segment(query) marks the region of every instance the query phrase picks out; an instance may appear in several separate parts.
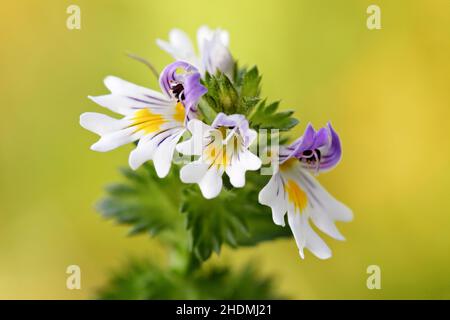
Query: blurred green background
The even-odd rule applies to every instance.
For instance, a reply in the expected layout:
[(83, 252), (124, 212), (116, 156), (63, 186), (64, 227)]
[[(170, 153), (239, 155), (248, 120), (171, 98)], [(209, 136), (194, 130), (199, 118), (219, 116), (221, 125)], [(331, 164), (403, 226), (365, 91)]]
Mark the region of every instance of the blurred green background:
[[(154, 88), (157, 82), (144, 66), (126, 57), (124, 53), (129, 51), (150, 59), (160, 70), (172, 59), (154, 44), (157, 37), (166, 39), (170, 28), (180, 27), (194, 37), (197, 27), (203, 24), (228, 29), (231, 36), (231, 51), (241, 64), (257, 64), (263, 74), (263, 94), (273, 99), (282, 99), (284, 108), (295, 108), (301, 123), (293, 132), (299, 135), (309, 120), (318, 127), (331, 120), (343, 139), (344, 159), (337, 169), (320, 177), (327, 190), (354, 209), (355, 222), (339, 225), (348, 241), (342, 242), (326, 239), (335, 254), (330, 260), (321, 261), (309, 254), (302, 262), (293, 240), (280, 240), (251, 249), (227, 250), (215, 260), (239, 266), (248, 261), (258, 261), (263, 274), (276, 276), (278, 291), (292, 298), (368, 298), (450, 298), (450, 172), (449, 168), (450, 94), (450, 0), (418, 1), (333, 1), (236, 1), (144, 1), (81, 1), (22, 0), (2, 2), (0, 18), (0, 104), (3, 111), (0, 120), (0, 298), (51, 298), (74, 299), (91, 297), (103, 285), (111, 271), (117, 269), (131, 256), (147, 256), (163, 262), (164, 252), (157, 240), (144, 236), (126, 238), (126, 229), (105, 221), (94, 211), (94, 204), (102, 194), (104, 185), (119, 179), (117, 168), (126, 165), (131, 145), (103, 155), (88, 150), (97, 137), (78, 126), (78, 116), (85, 111), (101, 111), (87, 96), (107, 93), (102, 81), (109, 73)], [(380, 5), (382, 14), (382, 30), (369, 31), (366, 27), (366, 8), (373, 3)], [(82, 290), (67, 290), (65, 269), (70, 264), (80, 265), (82, 272)], [(372, 264), (380, 265), (382, 273), (382, 290), (366, 289), (366, 267)], [(72, 3), (81, 7), (81, 30), (68, 30), (66, 9)]]

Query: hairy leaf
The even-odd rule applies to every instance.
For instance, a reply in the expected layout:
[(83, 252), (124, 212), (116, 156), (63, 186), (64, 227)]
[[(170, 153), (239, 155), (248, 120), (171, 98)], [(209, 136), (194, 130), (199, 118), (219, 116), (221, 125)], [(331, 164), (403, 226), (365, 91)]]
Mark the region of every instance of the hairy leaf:
[(131, 226), (130, 234), (145, 232), (155, 235), (162, 231), (173, 230), (181, 224), (183, 220), (180, 216), (179, 210), (180, 192), (180, 184), (177, 173), (173, 172), (167, 177), (163, 179), (158, 178), (153, 168), (149, 165), (145, 165), (136, 171), (127, 168), (120, 170), (125, 177), (125, 182), (110, 185), (106, 189), (107, 195), (97, 206), (99, 212), (106, 218), (113, 219), (122, 224), (126, 224)]
[(215, 75), (211, 75), (207, 73), (205, 77), (204, 84), (207, 87), (208, 91), (203, 98), (216, 113), (223, 112), (227, 114), (231, 114), (236, 113), (240, 103), (240, 98), (237, 90), (233, 84), (230, 80), (225, 74), (219, 72)]
[(248, 70), (245, 68), (239, 69), (235, 71), (236, 75), (233, 82), (225, 74), (218, 72), (214, 75), (206, 74), (203, 84), (207, 87), (208, 91), (203, 98), (200, 104), (200, 109), (204, 114), (208, 123), (212, 122), (210, 108), (216, 113), (223, 112), (227, 114), (232, 114), (237, 113), (247, 115), (250, 113), (260, 100), (260, 89), (261, 78), (256, 66)]
[(283, 131), (289, 130), (293, 127), (298, 124), (298, 120), (292, 117), (294, 111), (286, 110), (288, 111), (277, 111), (279, 106), (279, 101), (268, 104), (267, 105), (265, 100), (258, 105), (253, 113), (250, 117), (250, 123), (253, 128), (276, 129)]
[(104, 288), (99, 291), (98, 299), (128, 299), (139, 300), (162, 299), (280, 299), (281, 297), (274, 293), (272, 279), (259, 276), (251, 264), (240, 270), (234, 271), (229, 267), (220, 267), (214, 266), (203, 270), (199, 270), (188, 276), (167, 268), (162, 268), (146, 260), (132, 260), (120, 271), (115, 273)]
[(260, 176), (256, 173), (249, 173), (247, 182), (244, 188), (229, 190), (225, 188), (218, 197), (210, 200), (204, 198), (196, 186), (190, 187), (183, 192), (182, 210), (187, 216), (187, 227), (191, 233), (193, 252), (198, 259), (207, 260), (214, 251), (219, 254), (222, 244), (227, 244), (232, 247), (254, 245), (260, 242), (277, 238), (291, 236), (290, 229), (278, 226), (273, 223), (270, 209), (257, 203), (258, 193), (262, 188), (268, 177)]

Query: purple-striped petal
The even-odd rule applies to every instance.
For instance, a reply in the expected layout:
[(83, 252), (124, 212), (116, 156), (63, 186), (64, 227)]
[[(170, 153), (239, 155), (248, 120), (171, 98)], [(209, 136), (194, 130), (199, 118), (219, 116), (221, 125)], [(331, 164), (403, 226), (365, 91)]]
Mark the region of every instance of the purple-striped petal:
[(226, 127), (237, 131), (239, 135), (243, 138), (245, 147), (248, 147), (251, 143), (254, 137), (249, 127), (249, 124), (247, 120), (244, 115), (239, 114), (227, 115), (223, 113), (219, 113), (216, 117), (212, 124), (212, 127), (217, 128), (222, 127)]
[(328, 131), (331, 142), (330, 143), (326, 150), (322, 151), (322, 155), (320, 163), (320, 171), (326, 171), (331, 169), (335, 167), (339, 162), (342, 156), (342, 151), (340, 139), (338, 135), (334, 130), (330, 123), (328, 123)]
[(322, 128), (317, 131), (313, 128), (311, 124), (308, 125), (303, 135), (289, 146), (280, 151), (280, 161), (283, 162), (291, 158), (297, 158), (304, 168), (308, 169), (317, 173), (323, 171), (329, 170), (335, 167), (341, 159), (342, 153), (341, 145), (339, 137), (329, 122), (326, 128)]
[(181, 61), (177, 61), (172, 63), (165, 67), (160, 76), (159, 80), (161, 89), (170, 97), (173, 97), (173, 85), (177, 83), (184, 83), (185, 77), (189, 74), (198, 73), (197, 69), (193, 66), (186, 62)]
[(160, 79), (160, 85), (163, 92), (168, 96), (182, 102), (186, 110), (187, 119), (189, 117), (191, 112), (195, 112), (199, 99), (208, 91), (200, 82), (200, 74), (195, 67), (188, 63), (183, 61), (176, 61), (165, 68), (161, 74)]
[(184, 85), (184, 103), (186, 110), (186, 114), (189, 114), (191, 112), (196, 112), (199, 99), (207, 92), (207, 88), (200, 84), (200, 79), (201, 75), (199, 73), (195, 73), (190, 76), (186, 78)]

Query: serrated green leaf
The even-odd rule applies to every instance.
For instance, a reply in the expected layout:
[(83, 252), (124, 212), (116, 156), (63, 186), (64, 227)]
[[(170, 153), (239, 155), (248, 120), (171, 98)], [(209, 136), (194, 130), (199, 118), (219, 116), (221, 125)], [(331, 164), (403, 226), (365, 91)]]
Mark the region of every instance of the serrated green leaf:
[(223, 112), (227, 114), (231, 114), (236, 113), (239, 103), (240, 98), (238, 93), (235, 87), (229, 78), (224, 74), (219, 72), (215, 75), (211, 75), (208, 73), (205, 75), (204, 84), (209, 91), (203, 96), (203, 100), (207, 102), (212, 110), (213, 109), (216, 113)]
[(192, 249), (196, 257), (202, 261), (208, 259), (213, 252), (220, 252), (220, 247), (224, 244), (234, 247), (255, 245), (263, 241), (292, 235), (289, 229), (278, 226), (273, 223), (270, 208), (258, 204), (258, 194), (269, 178), (265, 176), (261, 176), (257, 173), (249, 173), (245, 188), (228, 190), (224, 188), (218, 197), (210, 200), (204, 198), (196, 185), (184, 190), (182, 210), (187, 216), (187, 227), (191, 234), (192, 242)]
[(262, 129), (277, 129), (281, 131), (285, 131), (290, 129), (298, 124), (298, 120), (292, 117), (294, 111), (289, 110), (285, 111), (277, 111), (279, 106), (279, 101), (273, 102), (267, 105), (264, 99), (257, 107), (253, 113), (250, 117), (250, 123), (253, 128)]
[(226, 204), (228, 201), (232, 201), (235, 197), (234, 193), (224, 190), (219, 197), (209, 200), (204, 198), (199, 191), (197, 187), (193, 186), (184, 190), (183, 197), (183, 209), (187, 216), (187, 228), (191, 231), (193, 252), (199, 260), (207, 260), (214, 250), (218, 253), (223, 242), (233, 245), (238, 232), (245, 229), (244, 222), (241, 215), (237, 215), (233, 212), (228, 212)]
[(259, 74), (258, 68), (255, 65), (254, 67), (247, 71), (243, 73), (242, 78), (242, 82), (240, 86), (240, 93), (242, 97), (259, 97), (261, 88), (260, 89), (260, 85), (262, 78)]
[(217, 113), (222, 112), (226, 114), (232, 114), (236, 113), (250, 116), (250, 124), (252, 128), (257, 129), (261, 128), (266, 129), (277, 129), (283, 131), (287, 131), (296, 125), (299, 121), (292, 117), (294, 111), (278, 111), (279, 105), (279, 101), (267, 104), (265, 100), (261, 101), (260, 95), (262, 78), (256, 66), (249, 69), (245, 68), (235, 69), (235, 77), (233, 83), (225, 74), (218, 72), (214, 75), (206, 73), (203, 84), (207, 87), (208, 91), (203, 97), (198, 109), (203, 112), (206, 123), (211, 124)]
[(208, 97), (203, 97), (199, 102), (198, 107), (203, 116), (203, 119), (205, 123), (211, 124), (217, 116), (216, 107), (212, 107), (211, 105), (215, 106), (215, 102), (213, 101), (208, 103)]
[(119, 300), (141, 300), (164, 299), (260, 299), (278, 299), (283, 298), (274, 292), (272, 279), (260, 276), (253, 265), (248, 265), (241, 269), (234, 270), (228, 266), (214, 266), (197, 271), (187, 276), (169, 268), (162, 268), (146, 260), (131, 260), (123, 269), (113, 274), (107, 284), (99, 292), (97, 296), (100, 299)]
[(164, 179), (159, 179), (153, 169), (149, 165), (145, 165), (136, 171), (127, 168), (120, 170), (125, 177), (124, 182), (111, 185), (106, 188), (107, 196), (98, 203), (97, 208), (100, 213), (106, 218), (113, 219), (121, 224), (126, 224), (131, 226), (129, 233), (131, 235), (146, 232), (153, 236), (163, 231), (173, 230), (182, 226), (183, 220), (180, 216), (178, 205), (181, 193), (179, 180), (176, 172), (174, 172)]
[(260, 89), (261, 77), (256, 66), (248, 70), (244, 68), (235, 71), (236, 75), (234, 81), (231, 81), (225, 74), (218, 72), (214, 75), (206, 73), (203, 83), (209, 91), (202, 97), (203, 105), (199, 105), (200, 111), (206, 110), (205, 117), (208, 123), (212, 123), (211, 114), (208, 109), (214, 110), (216, 114), (220, 112), (231, 114), (237, 113), (247, 115), (250, 113), (260, 100)]

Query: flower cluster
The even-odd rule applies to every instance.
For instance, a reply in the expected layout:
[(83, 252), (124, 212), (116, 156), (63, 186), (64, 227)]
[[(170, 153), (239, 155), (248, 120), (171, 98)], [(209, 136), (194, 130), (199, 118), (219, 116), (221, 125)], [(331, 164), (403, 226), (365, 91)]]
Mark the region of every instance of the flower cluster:
[[(170, 32), (169, 41), (157, 40), (159, 47), (171, 54), (175, 61), (164, 68), (159, 77), (160, 91), (151, 90), (112, 76), (107, 77), (104, 82), (111, 94), (89, 98), (123, 117), (118, 119), (99, 113), (83, 113), (80, 118), (81, 126), (99, 135), (100, 139), (91, 146), (92, 150), (104, 152), (135, 141), (137, 147), (129, 154), (129, 166), (134, 169), (151, 160), (159, 177), (163, 178), (168, 175), (176, 152), (190, 159), (180, 170), (180, 180), (184, 183), (198, 185), (204, 198), (212, 199), (220, 194), (226, 180), (230, 187), (241, 188), (246, 185), (246, 171), (258, 171), (262, 165), (261, 159), (251, 148), (258, 140), (258, 129), (267, 128), (284, 130), (277, 126), (277, 120), (290, 121), (289, 115), (283, 116), (282, 112), (270, 119), (271, 109), (259, 101), (259, 76), (238, 68), (228, 48), (229, 38), (227, 31), (219, 29), (213, 30), (203, 26), (197, 32), (198, 54), (189, 38), (183, 31), (176, 29)], [(284, 144), (275, 149), (269, 148), (270, 160), (276, 164), (269, 181), (259, 192), (259, 203), (271, 207), (274, 224), (285, 226), (285, 216), (294, 236), (302, 259), (306, 248), (323, 260), (331, 256), (330, 249), (311, 226), (311, 222), (322, 232), (338, 240), (344, 239), (336, 227), (335, 221), (349, 221), (353, 218), (351, 210), (331, 196), (313, 176), (334, 168), (340, 161), (342, 154), (340, 138), (329, 123), (326, 127), (316, 130), (309, 124), (302, 136), (289, 145)], [(262, 126), (261, 113), (269, 118), (270, 125)]]

